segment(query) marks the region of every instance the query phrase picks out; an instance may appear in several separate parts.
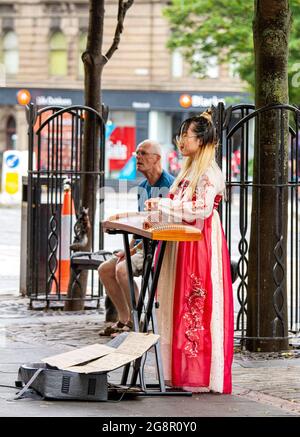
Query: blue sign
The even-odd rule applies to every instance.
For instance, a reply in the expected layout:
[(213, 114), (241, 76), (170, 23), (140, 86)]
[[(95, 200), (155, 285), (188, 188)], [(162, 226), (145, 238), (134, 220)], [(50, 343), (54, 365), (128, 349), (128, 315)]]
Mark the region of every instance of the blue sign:
[(136, 157), (134, 156), (132, 156), (127, 162), (124, 167), (120, 170), (119, 176), (119, 180), (120, 179), (134, 180), (136, 177)]
[(6, 165), (10, 168), (14, 168), (18, 166), (20, 162), (20, 161), (18, 156), (14, 154), (9, 154), (6, 158)]
[(110, 121), (106, 124), (105, 129), (105, 134), (106, 140), (108, 139), (113, 131), (116, 127), (116, 125), (112, 122)]

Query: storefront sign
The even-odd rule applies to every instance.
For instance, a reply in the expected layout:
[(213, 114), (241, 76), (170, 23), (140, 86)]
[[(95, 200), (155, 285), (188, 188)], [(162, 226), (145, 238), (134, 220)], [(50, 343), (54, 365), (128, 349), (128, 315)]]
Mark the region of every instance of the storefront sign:
[(192, 98), (191, 96), (187, 94), (184, 94), (180, 96), (179, 101), (180, 105), (185, 108), (187, 108), (191, 106), (192, 104)]
[(72, 99), (70, 98), (56, 97), (40, 95), (36, 97), (36, 104), (39, 106), (49, 106), (53, 105), (64, 106), (68, 106), (72, 105)]
[(136, 109), (150, 109), (151, 105), (150, 102), (138, 102), (134, 101), (136, 102), (132, 102), (132, 107)]
[(201, 95), (191, 95), (185, 94), (180, 96), (179, 101), (180, 105), (185, 108), (192, 107), (209, 107), (213, 105), (216, 106), (221, 102), (225, 103), (225, 100), (216, 96), (209, 97), (205, 97)]
[(31, 96), (30, 92), (26, 89), (22, 89), (18, 91), (17, 96), (17, 100), (19, 104), (24, 106), (29, 104), (31, 100)]

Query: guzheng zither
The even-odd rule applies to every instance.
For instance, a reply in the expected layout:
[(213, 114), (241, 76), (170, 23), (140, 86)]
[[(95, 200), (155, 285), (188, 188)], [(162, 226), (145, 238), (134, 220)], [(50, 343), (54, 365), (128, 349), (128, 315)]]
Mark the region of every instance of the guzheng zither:
[(138, 235), (149, 239), (163, 241), (199, 241), (202, 237), (201, 231), (197, 227), (181, 223), (159, 222), (151, 222), (151, 215), (147, 212), (125, 212), (114, 215), (102, 222), (103, 231), (114, 230), (119, 230)]

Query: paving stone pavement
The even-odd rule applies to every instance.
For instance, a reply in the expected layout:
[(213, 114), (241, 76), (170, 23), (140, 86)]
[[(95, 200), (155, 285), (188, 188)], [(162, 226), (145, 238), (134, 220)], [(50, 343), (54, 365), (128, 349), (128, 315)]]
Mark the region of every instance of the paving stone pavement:
[[(99, 331), (104, 324), (104, 317), (103, 310), (91, 310), (74, 313), (68, 313), (57, 310), (40, 311), (28, 309), (28, 299), (18, 297), (12, 298), (1, 296), (0, 301), (0, 348), (2, 352), (0, 358), (0, 378), (1, 384), (5, 385), (5, 374), (10, 374), (10, 379), (16, 376), (17, 367), (25, 362), (32, 362), (36, 359), (73, 349), (82, 346), (95, 343), (106, 343), (110, 338), (98, 336)], [(287, 415), (300, 416), (300, 349), (294, 349), (278, 354), (253, 354), (236, 349), (233, 370), (233, 396), (230, 397), (233, 403), (236, 399), (236, 404), (228, 405), (226, 415), (242, 415), (242, 410), (245, 415)], [(151, 377), (155, 377), (154, 361), (152, 357), (146, 365), (146, 374)], [(253, 410), (245, 413), (247, 401), (252, 405)], [(120, 371), (115, 372), (112, 378), (120, 376)], [(4, 414), (0, 407), (0, 416)], [(173, 409), (169, 415), (175, 414)], [(213, 397), (215, 402), (218, 397)], [(228, 404), (228, 396), (225, 400)], [(143, 406), (147, 406), (147, 400)], [(259, 404), (263, 409), (259, 410)], [(154, 409), (152, 414), (156, 415)], [(240, 407), (244, 404), (245, 408)]]

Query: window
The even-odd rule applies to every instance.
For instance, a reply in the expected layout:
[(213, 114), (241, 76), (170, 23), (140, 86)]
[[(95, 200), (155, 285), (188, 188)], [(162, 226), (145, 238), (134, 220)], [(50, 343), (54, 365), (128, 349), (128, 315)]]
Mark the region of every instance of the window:
[(81, 58), (83, 52), (86, 50), (87, 34), (82, 32), (79, 37), (79, 42), (78, 61), (78, 74), (81, 79), (84, 75), (84, 65)]
[(237, 69), (238, 69), (238, 65), (237, 62), (231, 61), (228, 65), (228, 74), (230, 78), (239, 78), (239, 75)]
[(3, 59), (1, 57), (1, 48), (0, 50), (0, 87), (5, 87), (6, 85), (6, 76), (5, 67), (3, 63)]
[(219, 68), (218, 61), (217, 57), (213, 56), (207, 60), (206, 67), (206, 75), (210, 78), (218, 78), (219, 76)]
[(13, 116), (9, 116), (7, 120), (6, 127), (6, 146), (7, 150), (16, 149), (16, 143), (17, 139), (16, 130), (16, 122), (14, 117)]
[(19, 59), (18, 40), (17, 35), (12, 31), (8, 31), (4, 36), (2, 40), (1, 63), (3, 63), (6, 74), (17, 74), (19, 70)]
[(50, 41), (50, 53), (49, 68), (49, 72), (51, 76), (67, 76), (67, 49), (66, 38), (62, 32), (56, 32), (51, 35)]
[(219, 76), (219, 69), (218, 60), (216, 56), (212, 56), (208, 58), (204, 59), (204, 58), (201, 53), (202, 52), (196, 52), (193, 56), (193, 62), (201, 68), (201, 72), (199, 76), (195, 71), (194, 76), (202, 78), (203, 76), (207, 78), (218, 78)]
[(177, 50), (176, 50), (172, 52), (172, 75), (174, 78), (178, 78), (183, 76), (183, 58), (181, 53)]

